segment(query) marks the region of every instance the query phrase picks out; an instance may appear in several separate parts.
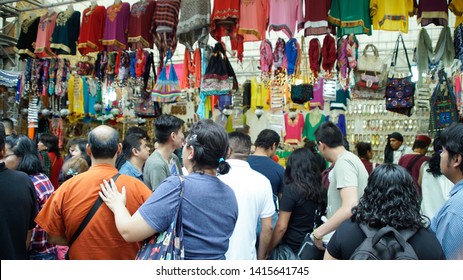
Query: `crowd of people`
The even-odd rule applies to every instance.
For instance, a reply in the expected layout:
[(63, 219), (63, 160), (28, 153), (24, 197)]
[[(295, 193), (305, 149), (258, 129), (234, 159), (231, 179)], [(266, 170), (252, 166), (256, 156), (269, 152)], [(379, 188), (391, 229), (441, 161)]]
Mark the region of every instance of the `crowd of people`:
[[(372, 163), (373, 153), (370, 143), (356, 143), (356, 154), (350, 151), (339, 128), (332, 122), (324, 122), (314, 132), (316, 140), (293, 150), (284, 167), (273, 160), (280, 143), (280, 135), (271, 129), (261, 130), (253, 144), (248, 131), (227, 132), (222, 126), (210, 120), (199, 120), (184, 131), (184, 121), (175, 116), (163, 113), (154, 123), (156, 146), (150, 147), (147, 131), (137, 127), (130, 127), (122, 138), (112, 126), (100, 125), (91, 130), (86, 139), (71, 139), (67, 156), (61, 155), (57, 138), (52, 134), (43, 134), (34, 141), (23, 135), (18, 135), (7, 118), (0, 125), (0, 259), (58, 260), (63, 259), (80, 260), (133, 260), (145, 240), (168, 229), (176, 215), (176, 209), (181, 209), (183, 232), (184, 258), (200, 260), (262, 260), (274, 258), (276, 252), (284, 247), (296, 256), (309, 236), (322, 259), (350, 259), (358, 247), (367, 237), (363, 228), (378, 229), (388, 226), (400, 231), (409, 230), (414, 232), (408, 240), (418, 259), (463, 259), (463, 124), (453, 124), (433, 140), (425, 135), (417, 135), (412, 148), (405, 146), (400, 132), (389, 134), (384, 163)], [(425, 156), (432, 144), (432, 157)], [(93, 216), (88, 220), (90, 210)]]

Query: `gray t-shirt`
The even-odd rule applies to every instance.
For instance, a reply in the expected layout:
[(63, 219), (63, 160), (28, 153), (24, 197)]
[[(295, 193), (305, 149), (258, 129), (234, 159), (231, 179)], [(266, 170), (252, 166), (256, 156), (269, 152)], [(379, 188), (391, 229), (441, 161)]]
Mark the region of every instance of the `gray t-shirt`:
[(328, 191), (327, 210), (327, 219), (331, 218), (335, 212), (341, 208), (342, 204), (340, 189), (347, 187), (358, 187), (358, 199), (362, 196), (368, 181), (368, 173), (365, 167), (359, 158), (354, 154), (348, 151), (347, 151), (338, 156), (334, 167), (329, 174), (330, 185)]
[[(152, 190), (156, 190), (162, 181), (168, 177), (172, 175), (183, 175), (180, 162), (176, 155), (172, 153), (168, 164), (159, 152), (160, 151), (155, 150), (148, 159), (145, 163), (143, 170), (143, 179), (145, 184)], [(172, 172), (173, 169), (176, 172)]]
[[(225, 254), (228, 249), (229, 241), (234, 229), (238, 215), (238, 207), (234, 192), (230, 187), (214, 176), (193, 173), (185, 177), (184, 186), (184, 193), (182, 203), (182, 218), (184, 233), (184, 237), (185, 259), (211, 260), (214, 259), (225, 259)], [(177, 206), (179, 205), (181, 184), (178, 177), (172, 176), (161, 183), (159, 187), (143, 205), (138, 210), (142, 217), (152, 228), (158, 232), (163, 232), (168, 228), (173, 220)]]

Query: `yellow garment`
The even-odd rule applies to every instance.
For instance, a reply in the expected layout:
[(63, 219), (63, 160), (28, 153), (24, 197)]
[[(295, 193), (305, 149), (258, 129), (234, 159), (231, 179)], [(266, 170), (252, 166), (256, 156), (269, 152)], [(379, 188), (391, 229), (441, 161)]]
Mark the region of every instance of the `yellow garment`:
[(400, 31), (404, 33), (408, 33), (408, 25), (409, 17), (414, 15), (414, 0), (370, 0), (370, 15), (372, 16), (373, 30)]
[(79, 116), (84, 114), (84, 105), (83, 86), (83, 82), (82, 78), (78, 78), (76, 79), (72, 74), (71, 76), (68, 83), (68, 93), (69, 109), (71, 113), (75, 113), (78, 117)]
[(269, 101), (269, 89), (262, 83), (257, 82), (256, 78), (252, 78), (251, 81), (251, 110), (255, 110), (257, 106), (262, 106), (264, 110), (269, 108), (268, 99)]
[(463, 0), (452, 0), (449, 6), (450, 11), (451, 11), (455, 14), (456, 18), (455, 24), (455, 28), (458, 27), (459, 24), (463, 24)]

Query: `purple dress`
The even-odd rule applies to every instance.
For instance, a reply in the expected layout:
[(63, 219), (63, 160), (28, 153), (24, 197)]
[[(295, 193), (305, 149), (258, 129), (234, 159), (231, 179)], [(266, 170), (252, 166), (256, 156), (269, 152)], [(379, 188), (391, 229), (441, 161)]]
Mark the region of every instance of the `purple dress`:
[(128, 34), (128, 26), (130, 15), (130, 3), (121, 2), (118, 4), (114, 4), (107, 8), (106, 20), (105, 25), (104, 33), (102, 43), (107, 51), (111, 51), (126, 50), (128, 46), (127, 40)]

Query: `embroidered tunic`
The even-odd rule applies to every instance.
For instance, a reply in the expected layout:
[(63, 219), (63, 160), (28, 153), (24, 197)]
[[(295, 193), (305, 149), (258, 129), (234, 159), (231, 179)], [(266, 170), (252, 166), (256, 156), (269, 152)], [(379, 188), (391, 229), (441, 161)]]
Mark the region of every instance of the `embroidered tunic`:
[(297, 143), (301, 142), (302, 134), (304, 126), (304, 118), (303, 114), (299, 113), (296, 113), (296, 115), (294, 119), (290, 118), (290, 113), (286, 113), (284, 116), (285, 128), (284, 143), (295, 144), (299, 144)]
[(105, 26), (103, 38), (102, 45), (106, 47), (108, 51), (126, 50), (128, 46), (127, 40), (128, 32), (128, 27), (130, 11), (130, 3), (121, 2), (118, 4), (114, 4), (107, 8)]
[(210, 0), (181, 0), (181, 12), (178, 26), (177, 30), (177, 34), (179, 41), (183, 44), (191, 51), (193, 51), (193, 46), (196, 41), (200, 40), (201, 45), (206, 45), (209, 37), (209, 30), (211, 14), (211, 4)]
[(298, 25), (303, 22), (302, 5), (302, 0), (270, 0), (270, 6), (269, 31), (281, 31), (286, 34), (288, 38), (292, 38), (297, 33), (296, 28), (296, 21)]
[(327, 19), (329, 10), (331, 6), (331, 0), (305, 0), (305, 8), (304, 31), (304, 36), (319, 35), (326, 34), (330, 32), (329, 24)]
[(133, 50), (139, 48), (153, 48), (153, 44), (152, 35), (149, 33), (153, 15), (155, 10), (156, 5), (156, 1), (147, 1), (143, 2), (141, 1), (133, 4), (131, 9), (129, 23), (128, 27), (129, 31), (128, 36), (128, 42)]
[(420, 23), (423, 27), (432, 23), (433, 24), (443, 26), (448, 26), (448, 13), (447, 0), (420, 0), (417, 9), (417, 20), (419, 25)]
[(340, 37), (347, 34), (366, 34), (371, 35), (371, 21), (369, 7), (369, 0), (351, 0), (347, 1), (337, 0), (332, 0), (331, 7), (327, 20), (332, 24), (338, 27), (337, 31), (337, 35)]
[(243, 40), (242, 36), (238, 35), (238, 25), (240, 14), (240, 0), (214, 0), (213, 11), (211, 16), (210, 31), (211, 36), (217, 41), (221, 41), (221, 38), (225, 36), (229, 36), (231, 42), (232, 50), (236, 50), (237, 52), (238, 59), (242, 59), (244, 49), (243, 44)]
[(243, 36), (245, 42), (261, 41), (266, 38), (266, 32), (268, 24), (269, 16), (269, 12), (270, 8), (268, 0), (242, 0), (240, 5), (240, 9), (239, 28), (238, 33)]
[(85, 55), (91, 52), (98, 52), (103, 50), (101, 39), (103, 36), (106, 14), (106, 8), (102, 6), (95, 6), (93, 9), (87, 8), (84, 10), (82, 20), (79, 37), (78, 44), (78, 49), (81, 54)]
[(40, 21), (40, 17), (35, 18), (29, 18), (24, 20), (21, 26), (20, 34), (16, 46), (16, 50), (22, 60), (23, 59), (29, 57), (35, 57), (33, 43), (35, 43), (37, 37), (38, 27)]
[(50, 48), (50, 39), (53, 33), (55, 26), (57, 15), (54, 11), (51, 15), (47, 14), (43, 15), (40, 20), (37, 33), (35, 49), (34, 53), (40, 58), (50, 57), (55, 56), (53, 52)]
[(408, 33), (408, 26), (409, 16), (413, 16), (414, 12), (414, 0), (370, 0), (370, 15), (372, 16), (373, 30), (400, 31), (404, 33)]
[(63, 11), (58, 14), (56, 21), (56, 25), (53, 34), (52, 38), (51, 49), (57, 54), (67, 54), (76, 55), (76, 46), (80, 30), (80, 17), (81, 15), (79, 11), (75, 11), (71, 13), (67, 11)]

